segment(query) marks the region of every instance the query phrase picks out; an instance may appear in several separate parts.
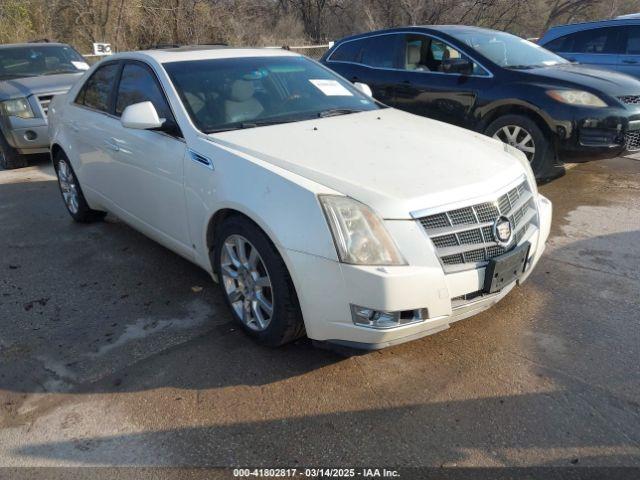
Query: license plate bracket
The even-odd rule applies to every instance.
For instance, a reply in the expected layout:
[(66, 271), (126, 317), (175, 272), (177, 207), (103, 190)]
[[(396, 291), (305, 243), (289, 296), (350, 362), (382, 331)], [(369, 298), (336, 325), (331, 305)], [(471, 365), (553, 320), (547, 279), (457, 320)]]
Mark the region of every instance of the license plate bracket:
[(519, 278), (524, 272), (526, 266), (530, 248), (530, 243), (527, 242), (504, 254), (490, 260), (485, 270), (484, 293), (495, 293)]

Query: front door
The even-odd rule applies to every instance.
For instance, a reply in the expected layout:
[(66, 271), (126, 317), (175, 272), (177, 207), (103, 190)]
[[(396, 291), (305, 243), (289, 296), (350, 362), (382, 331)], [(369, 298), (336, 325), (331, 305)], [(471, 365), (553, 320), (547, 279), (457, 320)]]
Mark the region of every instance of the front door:
[(152, 102), (160, 118), (165, 119), (162, 131), (142, 130), (125, 128), (118, 120), (105, 139), (105, 145), (110, 156), (112, 167), (117, 173), (117, 183), (112, 186), (110, 195), (113, 201), (130, 215), (139, 228), (160, 239), (171, 243), (174, 248), (187, 252), (191, 251), (184, 190), (184, 162), (187, 151), (171, 110), (158, 81), (150, 67), (140, 62), (126, 62), (123, 68), (114, 104), (114, 117), (120, 117), (126, 106), (146, 101)]
[(475, 104), (478, 90), (489, 88), (493, 79), (489, 72), (456, 49), (442, 41), (424, 34), (406, 34), (402, 48), (404, 60), (401, 81), (396, 89), (393, 103), (395, 107), (406, 111), (463, 127), (472, 128), (471, 112)]

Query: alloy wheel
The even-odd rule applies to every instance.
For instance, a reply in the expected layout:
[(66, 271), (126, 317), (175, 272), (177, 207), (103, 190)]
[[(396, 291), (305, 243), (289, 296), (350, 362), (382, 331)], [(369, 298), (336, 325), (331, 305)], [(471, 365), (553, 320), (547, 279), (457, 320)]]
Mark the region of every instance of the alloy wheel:
[(528, 131), (521, 127), (516, 125), (507, 125), (500, 128), (493, 136), (493, 138), (497, 139), (514, 147), (523, 152), (527, 157), (530, 163), (534, 159), (536, 150), (535, 143), (532, 136)]
[(67, 207), (72, 214), (77, 214), (79, 210), (79, 199), (77, 182), (71, 168), (65, 160), (59, 160), (57, 172), (60, 187), (64, 201)]
[(220, 271), (225, 293), (233, 309), (242, 322), (249, 328), (255, 331), (263, 331), (270, 325), (274, 311), (272, 282), (263, 260), (255, 246), (242, 236), (235, 234), (230, 236), (225, 240), (220, 253)]

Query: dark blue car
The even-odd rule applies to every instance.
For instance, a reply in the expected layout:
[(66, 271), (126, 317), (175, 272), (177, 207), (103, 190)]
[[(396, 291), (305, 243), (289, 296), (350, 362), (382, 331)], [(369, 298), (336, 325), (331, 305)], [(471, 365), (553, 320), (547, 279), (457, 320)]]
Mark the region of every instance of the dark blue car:
[(640, 80), (624, 74), (572, 63), (544, 48), (508, 33), (474, 27), (450, 26), (405, 27), (367, 33), (341, 39), (322, 57), (321, 62), (351, 81), (367, 84), (377, 100), (396, 108), (477, 131), (505, 142), (525, 152), (538, 179), (555, 176), (555, 158), (569, 157), (586, 159), (614, 157), (627, 150), (640, 150)]
[(640, 18), (623, 17), (618, 19), (563, 25), (551, 28), (537, 43), (571, 61), (598, 66), (624, 73), (640, 78)]

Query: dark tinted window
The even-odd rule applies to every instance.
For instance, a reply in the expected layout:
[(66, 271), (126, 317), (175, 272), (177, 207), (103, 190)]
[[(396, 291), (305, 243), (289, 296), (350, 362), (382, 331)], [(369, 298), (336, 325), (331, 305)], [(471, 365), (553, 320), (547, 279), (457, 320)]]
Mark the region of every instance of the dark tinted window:
[(141, 64), (133, 63), (129, 63), (124, 66), (118, 90), (115, 115), (121, 115), (125, 108), (130, 105), (142, 102), (149, 101), (153, 104), (160, 118), (164, 118), (168, 120), (172, 120), (172, 114), (162, 91), (154, 75), (148, 68)]
[(627, 30), (626, 54), (636, 55), (640, 55), (640, 26), (629, 26)]
[(105, 65), (97, 69), (87, 81), (76, 99), (76, 103), (78, 103), (97, 110), (109, 112), (110, 108), (109, 102), (111, 93), (113, 89), (119, 68), (118, 64), (113, 63)]
[(599, 29), (586, 30), (569, 36), (567, 41), (572, 43), (571, 48), (571, 52), (576, 53), (594, 53), (598, 54), (609, 53), (618, 53), (618, 29), (614, 28), (597, 28)]
[(391, 68), (396, 67), (396, 56), (398, 40), (401, 35), (381, 35), (370, 37), (364, 40), (361, 63), (372, 67)]
[(543, 46), (550, 51), (562, 53), (565, 52), (570, 52), (571, 50), (572, 39), (571, 36), (565, 36), (553, 40)]
[(361, 58), (361, 53), (363, 44), (363, 40), (354, 40), (342, 44), (337, 47), (330, 57), (330, 61), (358, 62), (360, 62)]

